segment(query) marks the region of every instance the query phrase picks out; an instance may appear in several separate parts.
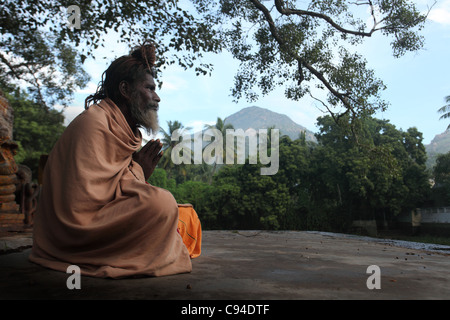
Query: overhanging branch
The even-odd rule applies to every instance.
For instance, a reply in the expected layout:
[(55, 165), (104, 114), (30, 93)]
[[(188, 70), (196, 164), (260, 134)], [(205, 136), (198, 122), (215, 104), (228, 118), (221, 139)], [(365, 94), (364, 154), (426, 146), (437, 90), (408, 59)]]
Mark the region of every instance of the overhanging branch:
[(374, 13), (373, 8), (370, 1), (369, 2), (372, 8), (371, 12), (374, 20), (374, 26), (369, 32), (365, 32), (347, 29), (343, 27), (338, 24), (330, 17), (324, 14), (312, 11), (298, 9), (294, 9), (284, 8), (281, 0), (275, 0), (275, 5), (279, 13), (285, 15), (311, 16), (317, 18), (324, 20), (333, 27), (339, 31), (343, 33), (349, 34), (366, 37), (371, 37), (374, 31), (377, 24)]
[(14, 76), (17, 79), (21, 79), (20, 75), (17, 73), (14, 66), (10, 64), (10, 62), (5, 58), (1, 52), (0, 53), (0, 60), (4, 63), (5, 63), (8, 68), (9, 68), (11, 72)]
[[(325, 78), (322, 73), (317, 70), (310, 64), (305, 61), (296, 53), (289, 49), (289, 46), (285, 42), (280, 36), (274, 22), (269, 10), (258, 0), (250, 0), (254, 5), (257, 9), (261, 11), (269, 25), (270, 32), (280, 47), (290, 54), (294, 59), (296, 59), (299, 65), (304, 67), (310, 71), (315, 77), (319, 79), (332, 94), (342, 102), (342, 103), (347, 109), (346, 114), (349, 110), (355, 115), (353, 108), (349, 102), (348, 97), (349, 93), (341, 93), (334, 89), (332, 85)], [(275, 0), (275, 4), (279, 4), (279, 0)]]

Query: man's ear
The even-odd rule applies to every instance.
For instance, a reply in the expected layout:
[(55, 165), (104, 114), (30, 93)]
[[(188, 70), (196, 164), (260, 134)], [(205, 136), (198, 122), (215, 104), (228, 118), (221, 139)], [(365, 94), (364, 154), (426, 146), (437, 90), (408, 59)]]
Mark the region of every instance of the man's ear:
[(119, 84), (119, 91), (124, 98), (129, 99), (130, 99), (130, 87), (127, 81), (121, 81)]

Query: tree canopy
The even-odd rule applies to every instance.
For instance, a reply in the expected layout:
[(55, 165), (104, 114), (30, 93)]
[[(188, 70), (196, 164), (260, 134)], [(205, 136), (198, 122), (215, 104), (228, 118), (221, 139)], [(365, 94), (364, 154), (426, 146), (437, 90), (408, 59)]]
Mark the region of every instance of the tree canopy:
[(220, 47), (218, 39), (214, 37), (214, 30), (209, 27), (213, 22), (207, 16), (195, 17), (189, 12), (180, 8), (177, 0), (157, 1), (124, 0), (114, 1), (107, 0), (99, 1), (78, 1), (76, 4), (80, 10), (80, 28), (71, 27), (68, 23), (71, 14), (66, 11), (73, 3), (69, 1), (41, 0), (29, 0), (21, 1), (5, 0), (0, 5), (0, 85), (13, 81), (27, 86), (37, 102), (51, 106), (57, 103), (67, 105), (73, 92), (78, 88), (85, 86), (89, 78), (83, 67), (83, 63), (87, 57), (93, 56), (96, 48), (107, 46), (113, 48), (114, 44), (109, 42), (108, 35), (114, 32), (120, 33), (120, 40), (132, 47), (146, 40), (154, 40), (158, 47), (158, 67), (178, 62), (184, 68), (195, 68), (196, 72), (205, 74), (210, 71), (211, 65), (200, 63), (194, 65), (194, 61), (202, 56), (202, 52), (207, 51), (216, 52)]
[(6, 0), (0, 6), (0, 65), (2, 82), (21, 80), (27, 83), (37, 102), (66, 104), (75, 89), (86, 84), (88, 78), (82, 67), (83, 62), (100, 46), (112, 46), (107, 37), (111, 32), (119, 32), (121, 41), (132, 46), (146, 39), (154, 40), (158, 47), (158, 71), (171, 64), (177, 63), (187, 69), (192, 67), (198, 75), (212, 72), (212, 65), (201, 60), (203, 53), (227, 50), (241, 63), (231, 94), (237, 99), (245, 98), (252, 101), (278, 87), (284, 87), (287, 99), (298, 100), (308, 94), (316, 98), (317, 89), (328, 92), (327, 101), (320, 100), (333, 117), (337, 118), (346, 113), (352, 117), (386, 108), (387, 103), (380, 98), (380, 91), (384, 89), (384, 84), (369, 67), (363, 56), (353, 49), (366, 38), (378, 32), (390, 39), (394, 57), (400, 57), (408, 51), (415, 51), (423, 47), (423, 39), (419, 33), (425, 22), (426, 14), (421, 14), (411, 0), (387, 0), (331, 0), (291, 1), (225, 0), (109, 1), (81, 1), (77, 3), (81, 13), (80, 29), (67, 25), (69, 1), (41, 0), (12, 1)]
[(380, 98), (380, 93), (385, 87), (382, 81), (376, 78), (374, 71), (370, 69), (367, 62), (355, 46), (377, 32), (390, 39), (394, 57), (399, 57), (410, 51), (415, 51), (423, 47), (423, 38), (419, 33), (426, 19), (426, 14), (421, 14), (412, 1), (359, 0), (355, 1), (331, 0), (294, 1), (280, 0), (268, 1), (250, 0), (246, 1), (226, 0), (218, 2), (214, 0), (193, 0), (199, 7), (206, 7), (211, 14), (222, 18), (221, 32), (225, 46), (241, 64), (235, 79), (235, 84), (231, 94), (237, 99), (245, 98), (251, 101), (258, 99), (259, 93), (264, 95), (281, 86), (285, 88), (285, 96), (289, 99), (298, 100), (308, 94), (317, 99), (316, 95), (317, 89), (328, 91), (327, 101), (319, 100), (336, 120), (347, 113), (352, 119), (364, 114), (372, 114), (376, 111), (387, 107), (387, 103)]

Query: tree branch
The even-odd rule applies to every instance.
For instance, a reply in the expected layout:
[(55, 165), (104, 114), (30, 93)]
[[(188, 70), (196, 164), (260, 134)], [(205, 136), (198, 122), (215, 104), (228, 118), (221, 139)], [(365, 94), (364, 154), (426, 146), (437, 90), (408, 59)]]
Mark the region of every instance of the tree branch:
[[(285, 15), (290, 15), (309, 16), (322, 19), (324, 20), (332, 26), (339, 31), (343, 33), (356, 35), (366, 37), (371, 37), (375, 29), (375, 24), (370, 32), (364, 32), (352, 30), (347, 29), (342, 27), (333, 20), (328, 16), (324, 14), (312, 11), (298, 9), (294, 9), (284, 8), (281, 0), (275, 0), (275, 5), (279, 13)], [(375, 21), (375, 17), (372, 13), (372, 15)], [(372, 12), (373, 14), (373, 9)]]
[(9, 63), (9, 61), (5, 58), (1, 52), (0, 53), (0, 60), (4, 63), (5, 63), (8, 68), (10, 69), (12, 74), (13, 74), (16, 79), (21, 79), (20, 75), (17, 74), (15, 70), (15, 67)]
[(35, 72), (29, 67), (31, 66), (26, 65), (26, 67), (29, 71), (30, 75), (32, 76), (34, 81), (26, 80), (30, 83), (33, 84), (33, 81), (37, 92), (37, 96), (38, 104), (39, 102), (42, 106), (47, 107), (41, 91), (41, 87), (39, 83), (39, 79), (36, 77)]
[(378, 24), (376, 20), (375, 11), (373, 4), (371, 0), (369, 0), (368, 3), (370, 7), (371, 11), (371, 14), (373, 19), (373, 23), (374, 23), (373, 27), (371, 31), (374, 32), (377, 25)]
[[(271, 33), (274, 38), (280, 46), (280, 47), (285, 49), (293, 58), (297, 60), (300, 65), (306, 68), (323, 83), (328, 90), (343, 103), (347, 110), (351, 110), (353, 114), (355, 114), (353, 108), (350, 104), (347, 97), (349, 93), (341, 93), (334, 89), (332, 86), (322, 74), (311, 65), (305, 61), (296, 53), (291, 51), (289, 47), (279, 35), (277, 29), (269, 11), (266, 7), (257, 0), (249, 0), (254, 4), (256, 8), (262, 12), (267, 22), (268, 22)], [(279, 2), (279, 0), (274, 1)]]

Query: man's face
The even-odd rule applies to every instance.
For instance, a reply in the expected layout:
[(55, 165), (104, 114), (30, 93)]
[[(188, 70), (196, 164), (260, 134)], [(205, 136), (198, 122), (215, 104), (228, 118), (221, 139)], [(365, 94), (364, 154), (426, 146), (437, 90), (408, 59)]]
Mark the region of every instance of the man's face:
[(137, 80), (132, 89), (130, 107), (130, 111), (134, 122), (145, 129), (149, 135), (156, 134), (159, 128), (157, 113), (160, 100), (159, 96), (155, 93), (156, 86), (153, 77), (146, 72), (144, 77)]

